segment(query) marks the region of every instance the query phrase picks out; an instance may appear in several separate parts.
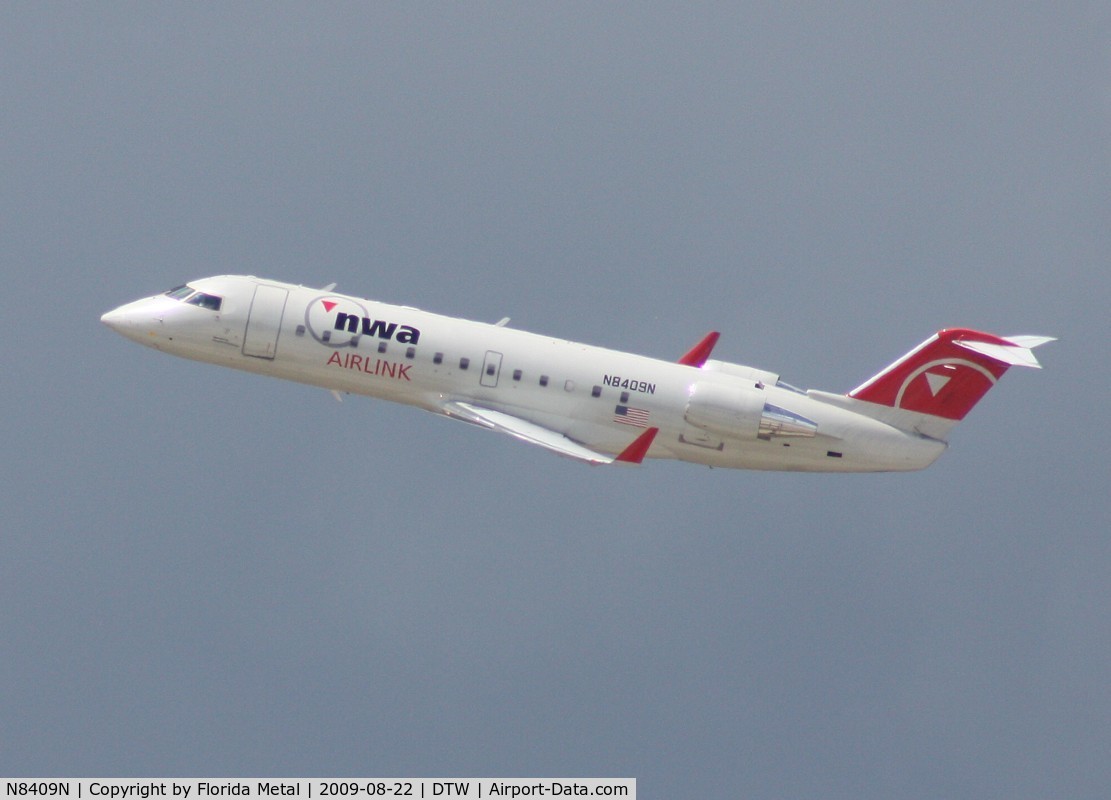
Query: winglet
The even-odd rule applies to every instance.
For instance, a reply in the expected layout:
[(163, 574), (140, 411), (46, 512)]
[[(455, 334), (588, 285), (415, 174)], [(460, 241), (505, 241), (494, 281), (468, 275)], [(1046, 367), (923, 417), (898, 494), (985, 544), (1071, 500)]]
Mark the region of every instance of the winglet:
[(646, 430), (618, 455), (614, 459), (614, 461), (627, 463), (638, 464), (642, 463), (660, 428), (653, 427)]
[(712, 331), (705, 336), (701, 341), (679, 359), (677, 363), (681, 364), (701, 368), (709, 357), (718, 340), (720, 333), (716, 331)]

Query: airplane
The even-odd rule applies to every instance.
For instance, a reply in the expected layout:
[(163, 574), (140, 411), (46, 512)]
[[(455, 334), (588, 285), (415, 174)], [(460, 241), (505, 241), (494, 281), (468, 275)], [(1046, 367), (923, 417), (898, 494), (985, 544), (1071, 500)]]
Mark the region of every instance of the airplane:
[(673, 459), (716, 467), (813, 472), (911, 471), (928, 467), (947, 449), (950, 432), (1011, 366), (1041, 368), (1032, 349), (1055, 339), (1043, 336), (999, 336), (963, 328), (942, 330), (846, 394), (795, 388), (772, 372), (709, 358), (720, 334), (711, 331), (674, 363), (509, 328), (507, 317), (492, 325), (336, 293), (334, 284), (318, 289), (250, 276), (226, 275), (204, 278), (116, 308), (100, 317), (103, 323), (132, 341), (182, 357), (322, 387), (341, 400), (343, 393), (365, 395), (406, 404), (489, 429), (588, 464), (640, 464), (649, 458)]

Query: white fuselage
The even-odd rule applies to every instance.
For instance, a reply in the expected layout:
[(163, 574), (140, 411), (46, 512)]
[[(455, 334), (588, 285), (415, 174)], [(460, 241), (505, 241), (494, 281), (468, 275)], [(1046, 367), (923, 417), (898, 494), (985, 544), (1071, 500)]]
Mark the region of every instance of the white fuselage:
[(620, 453), (648, 427), (659, 429), (646, 455), (650, 458), (670, 458), (721, 467), (814, 471), (918, 470), (932, 463), (946, 448), (942, 441), (903, 430), (842, 406), (835, 396), (783, 387), (774, 373), (711, 360), (698, 368), (512, 329), (255, 277), (223, 276), (194, 281), (188, 286), (221, 299), (217, 310), (161, 295), (130, 303), (104, 315), (104, 322), (131, 339), (175, 355), (327, 388), (404, 403), (449, 416), (455, 403), (510, 416), (601, 453)]

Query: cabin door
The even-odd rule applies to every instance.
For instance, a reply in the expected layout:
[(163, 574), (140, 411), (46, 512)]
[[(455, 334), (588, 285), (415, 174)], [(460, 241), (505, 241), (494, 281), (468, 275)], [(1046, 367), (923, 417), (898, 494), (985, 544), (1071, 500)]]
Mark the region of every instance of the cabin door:
[(288, 297), (288, 289), (266, 285), (257, 285), (248, 318), (242, 351), (244, 355), (268, 359), (274, 359), (285, 307)]

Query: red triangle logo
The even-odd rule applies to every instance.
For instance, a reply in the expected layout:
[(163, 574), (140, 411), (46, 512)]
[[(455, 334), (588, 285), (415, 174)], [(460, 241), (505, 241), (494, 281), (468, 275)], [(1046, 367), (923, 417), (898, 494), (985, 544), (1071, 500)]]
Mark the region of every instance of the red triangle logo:
[(326, 312), (330, 312), (337, 306), (337, 302), (333, 301), (323, 300), (322, 302), (325, 308)]

